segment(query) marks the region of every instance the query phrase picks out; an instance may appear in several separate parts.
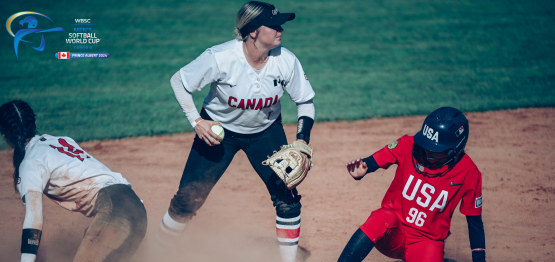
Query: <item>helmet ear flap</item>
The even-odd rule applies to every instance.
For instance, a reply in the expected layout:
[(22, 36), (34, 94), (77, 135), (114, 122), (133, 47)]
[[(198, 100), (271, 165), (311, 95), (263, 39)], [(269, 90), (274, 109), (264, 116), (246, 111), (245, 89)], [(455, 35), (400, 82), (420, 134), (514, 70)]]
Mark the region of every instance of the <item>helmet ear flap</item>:
[(454, 153), (458, 155), (459, 154), (463, 151), (464, 151), (464, 149), (468, 140), (466, 138), (461, 144), (459, 147), (459, 149)]
[(425, 154), (424, 150), (421, 146), (416, 143), (413, 143), (413, 157), (420, 165), (425, 164)]

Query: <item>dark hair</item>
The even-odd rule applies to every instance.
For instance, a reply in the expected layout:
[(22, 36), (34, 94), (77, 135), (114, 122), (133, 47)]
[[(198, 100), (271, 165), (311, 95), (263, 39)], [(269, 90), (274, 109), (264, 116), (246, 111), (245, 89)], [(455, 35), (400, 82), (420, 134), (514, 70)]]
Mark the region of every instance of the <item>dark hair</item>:
[(4, 104), (0, 108), (0, 131), (5, 137), (9, 141), (15, 146), (13, 158), (13, 165), (15, 169), (13, 176), (14, 182), (14, 187), (17, 193), (17, 186), (19, 178), (19, 167), (25, 156), (25, 143), (35, 136), (36, 132), (35, 115), (31, 107), (26, 102), (19, 100), (14, 100)]

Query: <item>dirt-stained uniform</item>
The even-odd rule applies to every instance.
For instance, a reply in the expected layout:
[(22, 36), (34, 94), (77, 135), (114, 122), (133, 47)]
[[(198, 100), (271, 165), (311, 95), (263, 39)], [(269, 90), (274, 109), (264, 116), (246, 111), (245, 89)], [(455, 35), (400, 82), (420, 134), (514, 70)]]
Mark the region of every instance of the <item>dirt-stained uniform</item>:
[(367, 174), (381, 168), (386, 169), (395, 164), (397, 165), (395, 176), (382, 201), (381, 208), (373, 211), (367, 220), (353, 235), (345, 247), (338, 261), (343, 262), (361, 262), (374, 247), (386, 256), (412, 262), (421, 261), (442, 262), (444, 255), (444, 241), (450, 234), (451, 219), (456, 207), (460, 203), (460, 212), (466, 216), (468, 225), (473, 262), (485, 262), (485, 237), (482, 219), (482, 176), (476, 165), (464, 151), (469, 135), (469, 122), (460, 110), (450, 107), (441, 107), (427, 116), (420, 131), (413, 136), (405, 135), (366, 158), (353, 160), (345, 164), (352, 177), (358, 180)]
[(45, 134), (33, 137), (27, 144), (25, 157), (20, 166), (20, 178), (17, 187), (24, 202), (28, 192), (38, 192), (44, 194), (55, 203), (68, 210), (82, 213), (88, 217), (93, 217), (91, 224), (87, 229), (73, 262), (129, 261), (141, 243), (146, 233), (147, 223), (147, 217), (145, 208), (140, 199), (131, 188), (130, 183), (119, 173), (113, 172), (90, 154), (85, 151), (72, 139), (68, 137), (58, 137)]
[[(398, 165), (394, 178), (382, 201), (381, 208), (372, 212), (367, 221), (360, 228), (376, 245), (377, 250), (392, 258), (404, 258), (408, 261), (443, 261), (443, 254), (444, 240), (448, 237), (451, 219), (457, 205), (461, 201), (460, 212), (468, 216), (482, 215), (482, 196), (481, 192), (482, 180), (481, 173), (468, 155), (464, 155), (458, 163), (445, 175), (432, 178), (426, 177), (416, 171), (413, 162), (413, 137), (405, 135), (372, 155), (380, 167), (386, 169), (394, 164)], [(444, 165), (443, 169), (450, 168)]]

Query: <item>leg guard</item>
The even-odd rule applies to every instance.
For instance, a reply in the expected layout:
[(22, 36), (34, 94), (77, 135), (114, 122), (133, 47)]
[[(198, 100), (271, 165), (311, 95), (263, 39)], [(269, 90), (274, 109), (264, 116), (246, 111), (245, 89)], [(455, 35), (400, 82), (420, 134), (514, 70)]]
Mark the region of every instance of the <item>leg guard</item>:
[[(278, 181), (282, 183), (276, 183), (275, 189), (270, 191), (271, 192), (271, 199), (276, 210), (276, 214), (280, 217), (285, 218), (292, 218), (296, 217), (300, 215), (302, 205), (301, 205), (300, 201), (303, 196), (299, 195), (297, 189), (289, 190), (285, 187), (284, 183), (280, 180)], [(276, 174), (271, 178), (279, 179)]]

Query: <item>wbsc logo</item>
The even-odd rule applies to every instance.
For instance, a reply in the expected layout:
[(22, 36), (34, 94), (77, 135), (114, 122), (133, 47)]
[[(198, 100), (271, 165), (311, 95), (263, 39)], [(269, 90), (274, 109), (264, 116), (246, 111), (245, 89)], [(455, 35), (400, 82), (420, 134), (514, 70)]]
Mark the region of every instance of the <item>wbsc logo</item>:
[[(17, 59), (19, 59), (18, 54), (18, 47), (20, 42), (35, 43), (31, 41), (27, 41), (23, 39), (27, 35), (35, 33), (37, 34), (41, 33), (41, 44), (37, 47), (32, 47), (37, 51), (41, 52), (45, 50), (45, 46), (44, 33), (51, 32), (61, 31), (65, 31), (62, 27), (58, 27), (47, 29), (36, 28), (38, 25), (38, 21), (33, 15), (43, 16), (49, 20), (54, 23), (50, 18), (43, 14), (37, 12), (31, 11), (24, 11), (16, 13), (9, 17), (6, 23), (6, 28), (9, 34), (14, 37), (14, 48)], [(19, 23), (24, 29), (19, 30), (14, 34), (11, 28), (12, 22), (17, 18), (24, 15), (28, 15), (24, 19), (19, 21)]]

